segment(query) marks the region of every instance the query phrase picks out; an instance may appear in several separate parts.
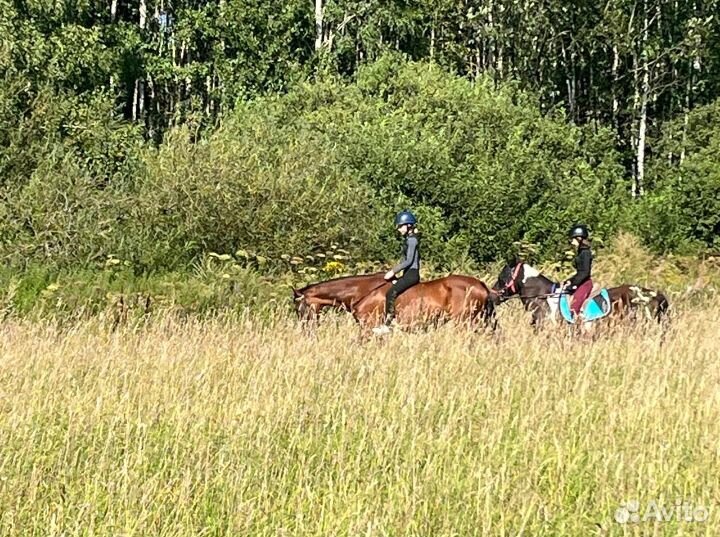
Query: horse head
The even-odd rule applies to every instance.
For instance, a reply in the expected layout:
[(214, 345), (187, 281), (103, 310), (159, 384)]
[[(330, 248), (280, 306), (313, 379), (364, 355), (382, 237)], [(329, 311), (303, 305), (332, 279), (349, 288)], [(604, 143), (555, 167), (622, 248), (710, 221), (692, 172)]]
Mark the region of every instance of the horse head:
[(524, 264), (521, 260), (515, 259), (506, 264), (501, 271), (495, 284), (493, 285), (492, 290), (501, 298), (508, 298), (520, 292), (520, 285), (523, 280)]
[(293, 287), (292, 289), (293, 295), (293, 302), (295, 309), (296, 313), (300, 319), (308, 319), (312, 317), (312, 312), (303, 292)]

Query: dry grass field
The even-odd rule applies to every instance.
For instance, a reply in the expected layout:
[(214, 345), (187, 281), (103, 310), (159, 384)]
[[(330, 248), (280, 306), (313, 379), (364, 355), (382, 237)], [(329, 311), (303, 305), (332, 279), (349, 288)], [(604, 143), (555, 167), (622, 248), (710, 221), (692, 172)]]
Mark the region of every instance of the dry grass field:
[(95, 321), (59, 326), (48, 323), (6, 322), (0, 329), (0, 530), (1, 536), (463, 536), (720, 535), (720, 309), (707, 306), (677, 311), (663, 345), (657, 328), (639, 334), (620, 330), (595, 341), (574, 341), (559, 331), (535, 337), (514, 307), (502, 312), (502, 330), (497, 336), (473, 335), (455, 327), (359, 342), (356, 327), (342, 318), (326, 323), (310, 338), (291, 319), (262, 322), (240, 318), (183, 322), (169, 318), (114, 331)]

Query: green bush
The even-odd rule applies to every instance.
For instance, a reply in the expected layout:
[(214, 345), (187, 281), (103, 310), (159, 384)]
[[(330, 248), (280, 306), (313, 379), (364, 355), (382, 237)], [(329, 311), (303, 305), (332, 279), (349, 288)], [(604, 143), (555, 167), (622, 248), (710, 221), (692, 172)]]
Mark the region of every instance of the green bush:
[[(692, 125), (709, 125), (707, 132), (686, 137), (683, 164), (654, 164), (649, 171), (650, 194), (631, 206), (619, 156), (609, 130), (574, 126), (560, 113), (543, 114), (535, 97), (511, 85), (497, 87), (489, 80), (470, 81), (450, 74), (430, 63), (413, 63), (389, 55), (360, 70), (355, 83), (331, 79), (297, 86), (286, 95), (267, 97), (238, 105), (216, 128), (203, 132), (189, 124), (171, 129), (158, 147), (143, 141), (138, 130), (119, 119), (103, 94), (69, 97), (49, 88), (40, 92), (27, 114), (8, 120), (1, 150), (3, 181), (0, 191), (0, 253), (13, 267), (41, 263), (58, 269), (101, 268), (109, 258), (122, 260), (134, 274), (189, 270), (211, 252), (234, 255), (239, 251), (258, 261), (254, 269), (267, 273), (298, 271), (298, 263), (340, 246), (344, 270), (371, 270), (396, 259), (399, 249), (391, 224), (393, 211), (410, 208), (420, 217), (425, 261), (439, 270), (501, 259), (520, 244), (534, 252), (539, 261), (552, 259), (566, 246), (565, 233), (570, 225), (581, 220), (590, 226), (598, 243), (613, 236), (621, 225), (630, 226), (657, 250), (717, 246), (718, 222), (718, 137), (713, 131), (714, 112), (705, 110), (689, 118)], [(6, 91), (0, 93), (0, 109), (14, 110), (20, 104)]]
[(663, 138), (658, 145), (661, 149), (661, 157), (656, 160), (650, 175), (654, 188), (635, 209), (636, 221), (640, 223), (639, 231), (644, 240), (658, 252), (698, 252), (709, 248), (717, 251), (720, 247), (720, 99), (713, 104), (695, 110), (688, 115), (688, 123), (678, 122), (668, 125)]
[(387, 212), (378, 201), (373, 191), (346, 171), (332, 165), (327, 152), (311, 138), (266, 122), (251, 108), (244, 111), (247, 115), (228, 122), (205, 140), (192, 144), (186, 129), (176, 129), (158, 151), (148, 154), (147, 176), (136, 192), (136, 203), (129, 221), (128, 234), (135, 241), (135, 248), (126, 252), (132, 260), (147, 268), (186, 266), (207, 252), (229, 253), (244, 250), (266, 257), (270, 266), (277, 267), (283, 255), (303, 256), (324, 250), (333, 243), (340, 243), (353, 254), (378, 254), (379, 230), (388, 221), (384, 216)]
[(315, 129), (323, 131), (339, 165), (371, 185), (390, 204), (430, 209), (428, 236), (434, 237), (428, 252), (446, 263), (466, 250), (476, 261), (489, 261), (508, 252), (514, 242), (522, 240), (538, 244), (543, 255), (553, 253), (564, 240), (566, 229), (576, 221), (586, 221), (600, 236), (612, 233), (616, 220), (615, 215), (626, 196), (622, 171), (610, 131), (577, 128), (567, 123), (562, 115), (547, 117), (541, 113), (535, 99), (511, 86), (496, 89), (490, 80), (473, 82), (447, 74), (430, 63), (399, 63), (391, 56), (361, 70), (357, 85), (346, 89), (351, 98), (338, 99), (307, 113)]

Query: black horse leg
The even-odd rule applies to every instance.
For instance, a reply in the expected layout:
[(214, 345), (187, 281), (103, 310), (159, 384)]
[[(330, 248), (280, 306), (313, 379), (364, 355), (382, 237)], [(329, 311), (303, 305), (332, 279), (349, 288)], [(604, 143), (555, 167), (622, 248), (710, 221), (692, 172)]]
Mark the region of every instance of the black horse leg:
[(541, 304), (535, 299), (528, 303), (527, 308), (531, 313), (531, 325), (535, 334), (539, 333), (545, 321), (546, 314)]

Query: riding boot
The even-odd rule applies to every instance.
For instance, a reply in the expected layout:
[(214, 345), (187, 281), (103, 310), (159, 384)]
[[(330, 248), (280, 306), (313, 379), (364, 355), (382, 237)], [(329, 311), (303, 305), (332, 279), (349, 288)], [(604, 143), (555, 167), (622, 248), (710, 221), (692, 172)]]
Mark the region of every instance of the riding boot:
[(419, 282), (419, 272), (415, 269), (408, 269), (403, 275), (403, 276), (393, 283), (392, 287), (388, 291), (386, 296), (385, 313), (385, 325), (390, 326), (395, 317), (396, 311), (396, 301), (399, 295), (411, 287)]
[(390, 326), (395, 317), (395, 308), (396, 292), (396, 288), (393, 286), (388, 292), (386, 296), (385, 313), (383, 324)]

